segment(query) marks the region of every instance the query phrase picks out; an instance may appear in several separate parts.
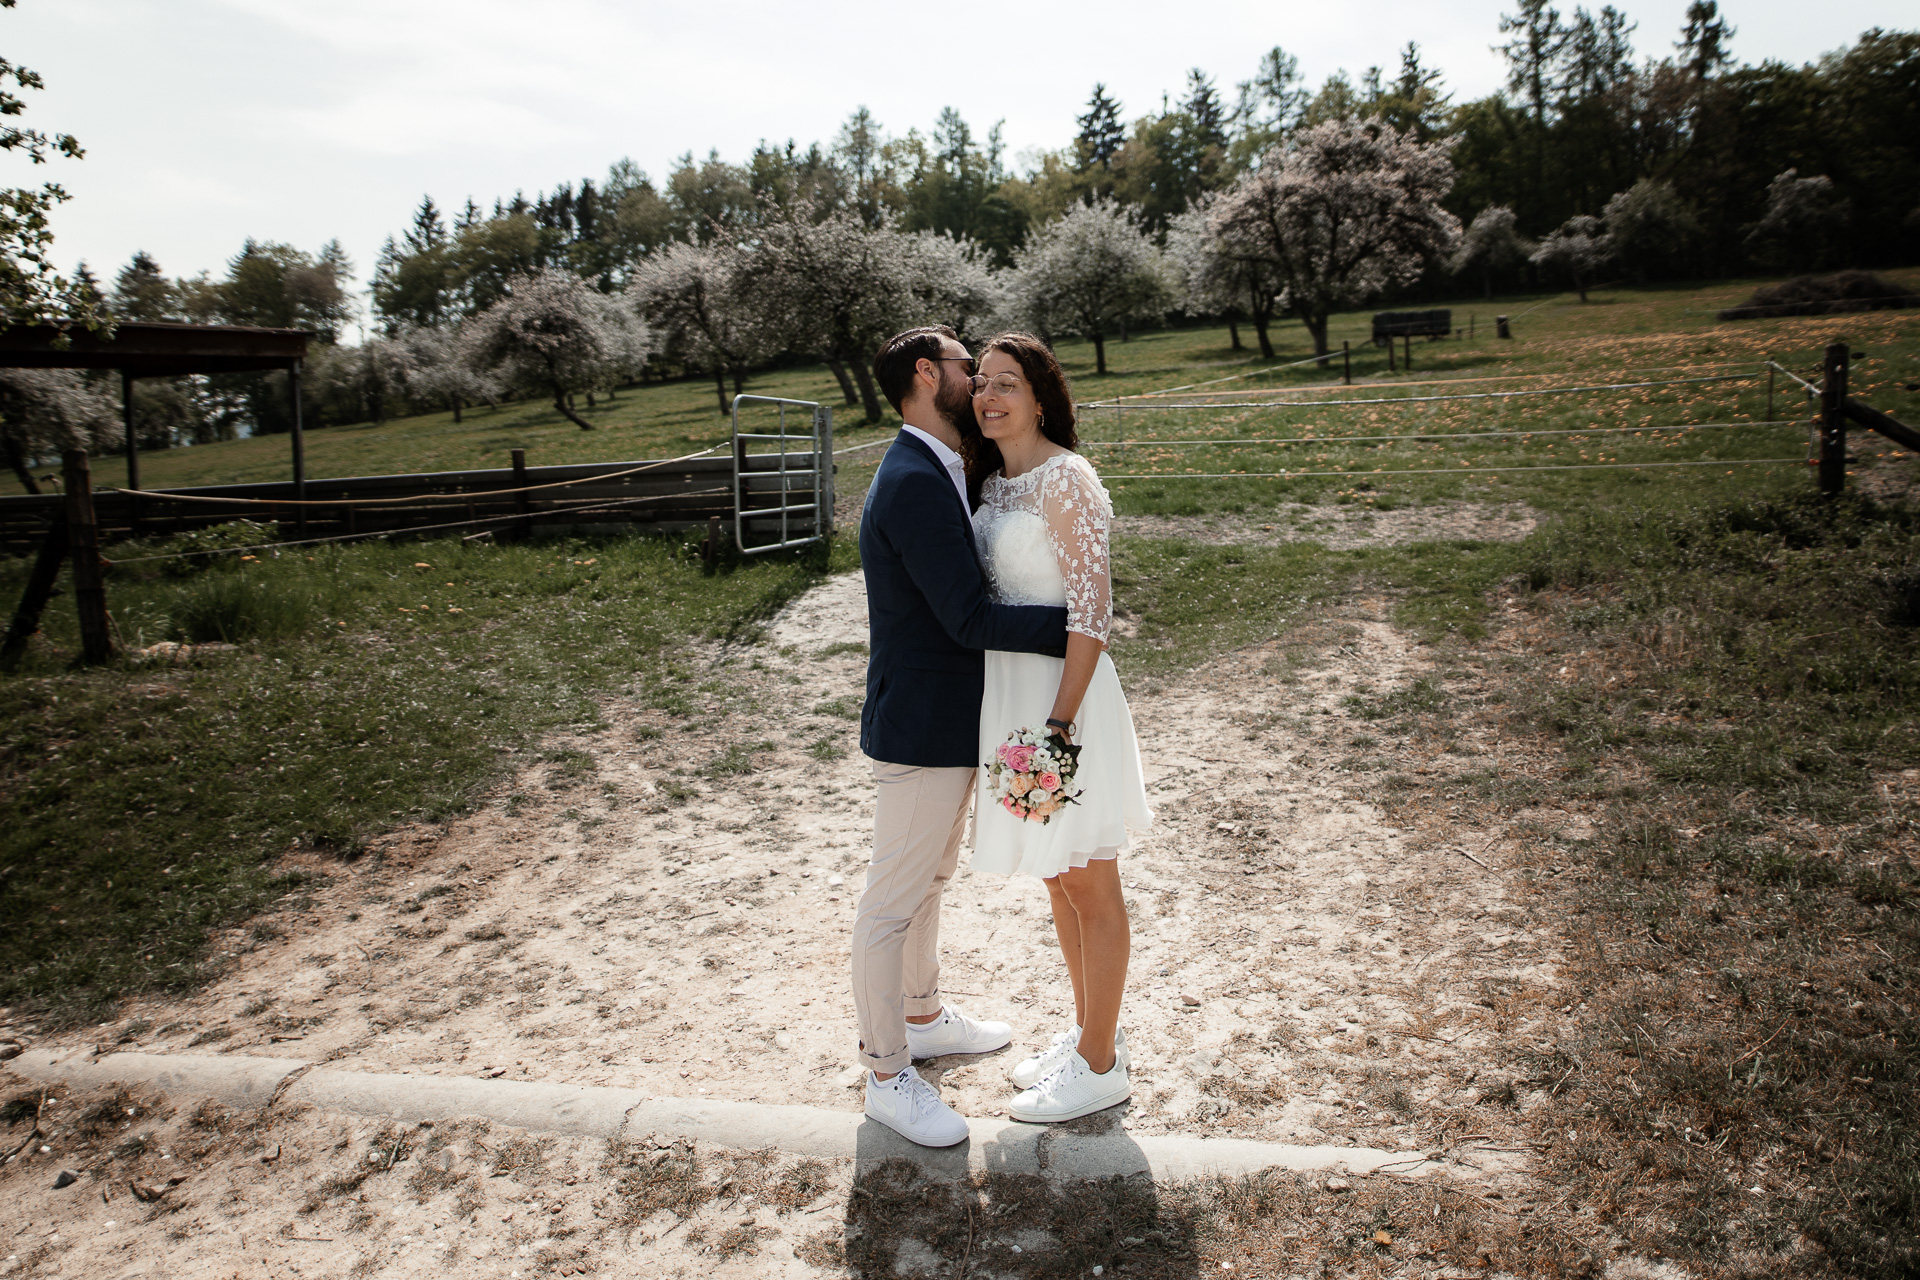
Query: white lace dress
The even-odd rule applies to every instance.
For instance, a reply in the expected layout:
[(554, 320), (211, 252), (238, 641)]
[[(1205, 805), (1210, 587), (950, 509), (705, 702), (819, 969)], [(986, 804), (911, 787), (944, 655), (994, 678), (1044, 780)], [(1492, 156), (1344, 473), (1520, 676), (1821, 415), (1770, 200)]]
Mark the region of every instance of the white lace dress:
[[(997, 474), (986, 479), (973, 525), (989, 591), (998, 603), (1066, 605), (1069, 630), (1106, 642), (1111, 624), (1111, 585), (1109, 567), (1110, 500), (1089, 462), (1068, 452), (1010, 481)], [(1127, 829), (1144, 830), (1151, 822), (1132, 719), (1111, 658), (1103, 652), (1076, 718), (1080, 755), (1081, 798), (1043, 825), (1012, 816), (988, 799), (984, 766), (977, 781), (972, 866), (975, 870), (1050, 878), (1095, 859), (1114, 858), (1127, 846)], [(1008, 735), (1022, 728), (1044, 729), (1061, 680), (1064, 660), (1043, 655), (989, 650), (986, 655), (979, 758), (984, 762)]]

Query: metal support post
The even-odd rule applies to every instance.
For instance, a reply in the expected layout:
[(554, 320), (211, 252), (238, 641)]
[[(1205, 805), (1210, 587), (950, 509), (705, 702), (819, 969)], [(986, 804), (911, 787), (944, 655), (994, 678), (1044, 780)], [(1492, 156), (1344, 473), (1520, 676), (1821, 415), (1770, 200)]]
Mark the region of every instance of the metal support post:
[(1343, 340), (1343, 378), (1345, 385), (1351, 385), (1352, 381), (1351, 374), (1351, 359), (1350, 340)]
[(296, 506), (296, 526), (302, 537), (306, 531), (307, 517), (304, 502), (306, 498), (306, 481), (302, 408), (302, 377), (301, 360), (295, 359), (289, 368), (293, 477), (296, 501), (304, 505)]
[[(122, 369), (123, 427), (127, 469), (127, 487), (131, 490), (142, 489), (140, 473), (133, 395), (134, 376)], [(139, 497), (130, 494), (127, 499), (130, 532), (137, 537), (141, 531)]]

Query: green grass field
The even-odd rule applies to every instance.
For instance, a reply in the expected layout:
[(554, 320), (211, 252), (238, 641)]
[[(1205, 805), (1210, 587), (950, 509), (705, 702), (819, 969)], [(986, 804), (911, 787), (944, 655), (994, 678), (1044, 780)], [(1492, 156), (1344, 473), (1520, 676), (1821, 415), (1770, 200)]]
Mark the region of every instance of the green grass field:
[[(1109, 376), (1095, 377), (1091, 344), (1065, 341), (1058, 351), (1081, 401), (1095, 403), (1225, 378), (1194, 393), (1085, 409), (1080, 432), (1097, 467), (1116, 478), (1110, 486), (1122, 512), (1182, 514), (1267, 510), (1283, 502), (1334, 499), (1384, 506), (1458, 498), (1521, 499), (1549, 510), (1573, 509), (1595, 499), (1693, 502), (1725, 491), (1730, 468), (1740, 488), (1803, 484), (1794, 467), (1755, 460), (1805, 457), (1805, 400), (1783, 377), (1775, 380), (1774, 417), (1800, 421), (1767, 427), (1766, 358), (1815, 378), (1825, 344), (1845, 340), (1855, 347), (1854, 393), (1905, 421), (1920, 418), (1920, 332), (1903, 311), (1721, 323), (1714, 311), (1747, 298), (1756, 282), (1595, 291), (1584, 306), (1568, 294), (1453, 301), (1455, 324), (1476, 330), (1472, 340), (1413, 343), (1414, 369), (1388, 373), (1385, 352), (1367, 345), (1370, 311), (1336, 316), (1331, 341), (1353, 343), (1356, 388), (1339, 387), (1339, 365), (1274, 368), (1311, 354), (1303, 328), (1291, 321), (1275, 326), (1276, 361), (1230, 349), (1225, 328), (1156, 330), (1108, 343)], [(696, 379), (629, 389), (585, 412), (597, 429), (585, 433), (538, 401), (472, 410), (458, 426), (444, 413), (308, 433), (309, 474), (316, 476), (416, 472), (507, 465), (509, 450), (524, 447), (534, 465), (673, 456), (726, 441), (728, 428), (710, 383)], [(288, 439), (273, 436), (143, 454), (143, 482), (157, 487), (282, 479), (290, 474)], [(756, 374), (747, 391), (832, 404), (841, 448), (881, 437), (897, 424), (865, 427), (822, 366)], [(1360, 400), (1724, 375), (1749, 375), (1735, 381), (1521, 399), (1251, 407), (1235, 401)], [(1183, 481), (1181, 475), (1281, 472), (1334, 472), (1296, 479)], [(872, 469), (871, 453), (843, 461), (843, 489), (858, 489)], [(1537, 432), (1532, 436), (1413, 441), (1406, 436), (1491, 431)], [(1644, 466), (1638, 471), (1523, 470), (1604, 462)], [(1504, 343), (1492, 335), (1495, 314), (1512, 316), (1515, 338)], [(1275, 440), (1304, 435), (1313, 443), (1206, 444), (1207, 440)], [(123, 473), (103, 459), (96, 482), (110, 485)], [(1919, 270), (1889, 273), (1920, 288)], [(1157, 407), (1210, 400), (1207, 410)], [(1685, 433), (1671, 429), (1689, 424), (1728, 424)], [(1653, 466), (1677, 462), (1724, 464), (1693, 467)], [(1884, 453), (1875, 436), (1860, 447)], [(0, 492), (19, 491), (7, 476)]]

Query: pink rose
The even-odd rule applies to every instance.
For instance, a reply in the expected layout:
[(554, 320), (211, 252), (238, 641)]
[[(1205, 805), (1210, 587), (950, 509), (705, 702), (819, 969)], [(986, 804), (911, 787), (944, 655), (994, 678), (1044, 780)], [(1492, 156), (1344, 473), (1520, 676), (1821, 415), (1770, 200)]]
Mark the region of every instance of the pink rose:
[(1013, 797), (1009, 796), (1003, 796), (1000, 802), (1002, 806), (1008, 813), (1018, 815)]
[(1032, 785), (1032, 779), (1030, 775), (1022, 774), (1013, 774), (1009, 781), (1009, 790), (1013, 796), (1025, 795)]
[(1010, 743), (1003, 743), (996, 749), (996, 758), (1005, 763), (1010, 763), (1012, 747)]
[(1028, 772), (1032, 767), (1035, 748), (1027, 744), (1020, 744), (1012, 746), (1007, 759), (1010, 766), (1018, 772)]
[(1041, 773), (1038, 780), (1038, 785), (1044, 790), (1050, 792), (1058, 790), (1062, 784), (1061, 779), (1057, 773), (1049, 771)]

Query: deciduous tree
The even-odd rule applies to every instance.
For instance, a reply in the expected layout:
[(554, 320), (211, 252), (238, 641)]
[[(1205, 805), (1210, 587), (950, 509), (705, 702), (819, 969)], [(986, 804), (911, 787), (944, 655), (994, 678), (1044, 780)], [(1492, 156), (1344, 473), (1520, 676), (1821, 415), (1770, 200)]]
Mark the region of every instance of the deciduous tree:
[(594, 425), (574, 412), (568, 396), (635, 373), (644, 363), (650, 335), (635, 311), (564, 270), (549, 269), (507, 281), (507, 294), (465, 325), (459, 342), (465, 358), (478, 369), (525, 387), (537, 387), (552, 394), (554, 409), (585, 431)]
[(1576, 215), (1568, 220), (1543, 240), (1530, 256), (1530, 261), (1547, 271), (1566, 276), (1573, 283), (1582, 304), (1588, 300), (1587, 292), (1597, 272), (1614, 258), (1613, 246), (1601, 219), (1591, 215)]
[(1691, 206), (1681, 197), (1671, 183), (1644, 178), (1610, 198), (1602, 212), (1607, 234), (1615, 257), (1643, 283), (1651, 276), (1676, 274), (1684, 268), (1700, 232), (1700, 223)]
[(117, 447), (124, 440), (118, 399), (76, 371), (55, 369), (0, 369), (0, 451), (24, 489), (32, 495), (41, 492), (31, 470), (33, 463), (66, 449), (81, 448), (97, 454)]
[(1010, 284), (1015, 312), (1042, 334), (1078, 333), (1094, 342), (1097, 374), (1106, 374), (1105, 343), (1108, 336), (1125, 332), (1131, 323), (1160, 318), (1174, 302), (1173, 278), (1163, 254), (1145, 233), (1137, 213), (1104, 198), (1070, 208), (1062, 217), (1036, 231), (1016, 259)]
[(637, 265), (627, 294), (669, 353), (692, 366), (707, 368), (713, 375), (721, 415), (731, 411), (726, 380), (731, 374), (734, 394), (742, 392), (748, 365), (771, 354), (769, 326), (741, 294), (737, 268), (740, 249), (725, 242), (708, 245), (673, 243)]
[(1492, 296), (1494, 275), (1514, 270), (1525, 264), (1536, 246), (1518, 232), (1516, 215), (1510, 207), (1495, 205), (1481, 210), (1467, 229), (1457, 250), (1448, 261), (1448, 270), (1457, 275), (1475, 271), (1481, 273), (1487, 298)]
[(1838, 194), (1831, 179), (1823, 174), (1803, 178), (1791, 167), (1776, 176), (1768, 186), (1765, 213), (1746, 235), (1747, 248), (1762, 260), (1796, 272), (1831, 265), (1839, 250), (1851, 210), (1849, 203)]
[(1423, 144), (1377, 119), (1327, 122), (1302, 130), (1214, 204), (1208, 230), (1225, 252), (1268, 268), (1279, 289), (1281, 308), (1303, 320), (1318, 354), (1328, 354), (1327, 320), (1334, 310), (1361, 305), (1387, 289), (1412, 283), (1429, 264), (1453, 252), (1461, 238), (1459, 220), (1441, 206), (1455, 179), (1447, 142)]

